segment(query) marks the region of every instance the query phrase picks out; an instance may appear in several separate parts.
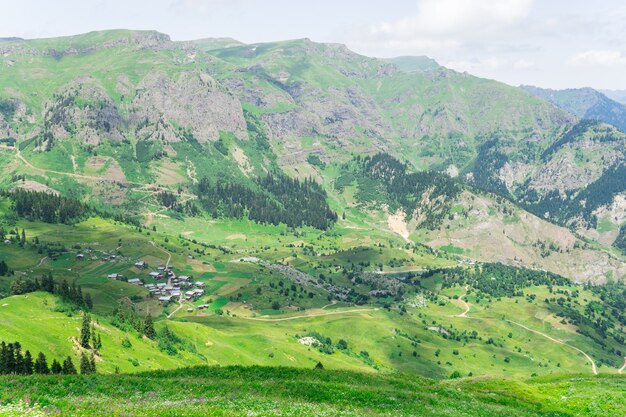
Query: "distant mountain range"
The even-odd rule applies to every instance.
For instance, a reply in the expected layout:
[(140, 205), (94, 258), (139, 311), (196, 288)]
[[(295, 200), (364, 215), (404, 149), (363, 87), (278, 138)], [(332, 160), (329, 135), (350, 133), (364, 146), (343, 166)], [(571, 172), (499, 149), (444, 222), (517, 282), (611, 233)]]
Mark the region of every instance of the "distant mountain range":
[(611, 99), (620, 103), (626, 105), (626, 90), (598, 90), (602, 93)]
[(623, 131), (626, 131), (626, 106), (618, 99), (626, 100), (626, 92), (613, 91), (611, 94), (619, 100), (611, 99), (601, 92), (590, 88), (571, 89), (559, 90), (546, 89), (530, 86), (522, 86), (522, 88), (534, 95), (547, 100), (560, 108), (564, 109), (581, 118), (599, 120), (613, 125)]
[[(245, 45), (228, 37), (175, 43), (167, 35), (153, 31), (114, 30), (53, 39), (7, 41), (0, 44), (0, 141), (17, 143), (22, 154), (0, 166), (0, 186), (13, 187), (13, 178), (25, 175), (31, 188), (68, 192), (83, 200), (94, 200), (142, 211), (124, 184), (159, 184), (192, 193), (201, 178), (239, 184), (258, 190), (258, 179), (273, 171), (299, 178), (316, 178), (330, 194), (337, 193), (332, 176), (354, 157), (386, 153), (408, 164), (408, 171), (444, 171), (478, 192), (490, 191), (547, 220), (570, 228), (609, 246), (616, 242), (626, 218), (626, 182), (618, 180), (625, 168), (626, 135), (618, 129), (626, 130), (626, 108), (593, 89), (554, 91), (528, 87), (519, 88), (447, 69), (428, 57), (369, 58), (353, 52), (343, 45), (318, 43), (303, 39)], [(406, 205), (405, 221), (414, 231), (424, 224), (423, 206)], [(52, 180), (33, 173), (27, 162), (51, 170)], [(598, 270), (623, 274), (622, 267), (607, 260)], [(83, 184), (94, 177), (106, 178), (113, 185)], [(535, 260), (538, 266), (547, 267), (543, 259)], [(342, 172), (349, 184), (352, 173)], [(399, 194), (398, 200), (414, 198)], [(437, 206), (439, 213), (450, 208)]]

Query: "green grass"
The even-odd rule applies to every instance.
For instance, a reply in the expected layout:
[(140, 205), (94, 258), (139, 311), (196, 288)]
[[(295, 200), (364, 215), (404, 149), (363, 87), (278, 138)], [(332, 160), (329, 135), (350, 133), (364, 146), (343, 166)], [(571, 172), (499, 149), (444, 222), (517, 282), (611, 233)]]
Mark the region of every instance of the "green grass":
[[(517, 381), (495, 378), (471, 378), (444, 382), (412, 377), (405, 374), (373, 375), (343, 371), (315, 370), (300, 370), (288, 368), (237, 367), (200, 368), (135, 375), (55, 377), (0, 377), (0, 415), (29, 417), (42, 415), (105, 416), (131, 415), (136, 416), (203, 416), (341, 416), (345, 417), (404, 416), (480, 417), (513, 416), (519, 417), (560, 416), (582, 417), (619, 416), (626, 412), (626, 378), (557, 377), (546, 380)], [(17, 411), (11, 415), (11, 403)]]
[[(75, 364), (79, 364), (80, 350), (75, 343), (80, 333), (80, 324), (82, 319), (79, 314), (69, 316), (57, 311), (58, 299), (46, 293), (32, 293), (27, 295), (10, 297), (0, 300), (0, 339), (7, 342), (19, 340), (24, 350), (30, 350), (34, 357), (42, 351), (51, 363), (53, 359), (63, 360), (68, 355), (72, 357)], [(207, 363), (201, 358), (188, 352), (182, 352), (177, 356), (171, 356), (160, 351), (156, 342), (122, 331), (111, 325), (106, 317), (94, 315), (93, 319), (98, 323), (97, 330), (102, 339), (102, 347), (97, 364), (99, 373), (113, 373), (117, 367), (121, 372), (137, 372), (149, 370), (178, 368), (182, 366)], [(124, 348), (121, 343), (127, 336), (131, 342), (131, 348)], [(133, 366), (132, 359), (136, 359), (139, 365)]]

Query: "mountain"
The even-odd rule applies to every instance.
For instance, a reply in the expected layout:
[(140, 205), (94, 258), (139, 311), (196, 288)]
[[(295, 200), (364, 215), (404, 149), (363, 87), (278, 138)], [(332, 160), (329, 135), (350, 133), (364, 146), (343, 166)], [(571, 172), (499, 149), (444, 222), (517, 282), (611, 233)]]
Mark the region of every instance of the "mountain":
[(626, 131), (626, 105), (617, 101), (611, 99), (601, 92), (590, 88), (571, 89), (561, 90), (542, 89), (537, 87), (529, 86), (522, 86), (523, 89), (538, 97), (543, 98), (559, 107), (572, 113), (580, 118), (598, 120), (611, 124), (623, 131)]
[(402, 56), (388, 59), (386, 60), (398, 66), (402, 70), (408, 72), (421, 72), (435, 70), (440, 68), (440, 65), (433, 59), (426, 56)]
[(622, 90), (599, 90), (600, 92), (609, 98), (613, 100), (622, 104), (626, 105), (626, 91)]
[[(176, 42), (156, 31), (112, 30), (54, 39), (14, 40), (0, 42), (0, 307), (10, 320), (0, 321), (1, 384), (12, 384), (10, 395), (0, 396), (0, 415), (7, 400), (84, 409), (85, 386), (110, 385), (107, 375), (18, 377), (30, 370), (25, 353), (81, 363), (87, 374), (91, 356), (100, 374), (119, 373), (117, 390), (166, 415), (184, 411), (205, 416), (209, 405), (225, 413), (316, 414), (321, 402), (337, 406), (336, 415), (380, 414), (389, 407), (408, 415), (415, 414), (395, 400), (415, 395), (417, 385), (401, 385), (396, 378), (434, 387), (430, 399), (450, 396), (449, 387), (485, 391), (492, 406), (494, 388), (524, 391), (571, 383), (587, 394), (600, 382), (621, 393), (625, 334), (626, 134), (611, 124), (575, 114), (523, 89), (447, 69), (422, 56), (382, 60), (356, 54), (343, 45), (318, 43), (305, 39), (249, 44), (223, 38)], [(617, 415), (624, 409), (611, 393), (595, 403), (560, 392), (533, 397), (532, 404), (498, 398), (494, 413), (585, 415), (592, 407)], [(197, 397), (184, 385), (200, 391), (244, 389), (224, 403)], [(118, 413), (114, 392), (99, 390), (98, 407)], [(280, 398), (261, 381), (289, 379), (290, 391)], [(456, 401), (443, 411), (439, 400), (432, 402), (440, 414), (461, 415)], [(40, 387), (66, 380), (63, 391), (41, 394)], [(332, 384), (359, 397), (329, 398)], [(205, 385), (207, 372), (219, 377), (222, 384)], [(472, 403), (481, 416), (493, 414), (481, 403)], [(389, 399), (390, 385), (403, 390)], [(67, 391), (77, 402), (60, 402)], [(157, 379), (163, 389), (153, 396)]]
[[(130, 184), (155, 184), (165, 189), (174, 187), (196, 196), (195, 185), (202, 179), (237, 183), (259, 196), (260, 178), (275, 170), (300, 178), (313, 177), (322, 182), (327, 175), (322, 167), (349, 161), (354, 154), (372, 155), (382, 151), (407, 161), (413, 169), (445, 171), (470, 185), (509, 198), (550, 221), (579, 229), (609, 245), (617, 238), (621, 216), (610, 217), (610, 233), (598, 232), (600, 212), (582, 215), (579, 209), (546, 216), (545, 200), (560, 187), (577, 194), (608, 171), (623, 166), (623, 134), (598, 125), (592, 135), (576, 117), (523, 90), (433, 65), (424, 57), (402, 57), (392, 61), (363, 57), (338, 44), (319, 44), (307, 39), (248, 45), (229, 39), (172, 42), (167, 35), (151, 31), (115, 30), (54, 39), (18, 40), (2, 44), (5, 69), (0, 77), (0, 137), (18, 142), (18, 164), (5, 164), (1, 178), (8, 187), (16, 175), (30, 175), (24, 187), (72, 192), (77, 197), (137, 211)], [(595, 208), (604, 212), (619, 211), (622, 189), (618, 187)], [(433, 67), (426, 71), (414, 71), (424, 61)], [(45, 176), (32, 176), (32, 166)], [(219, 209), (204, 207), (218, 216)], [(93, 183), (101, 177), (106, 183)]]

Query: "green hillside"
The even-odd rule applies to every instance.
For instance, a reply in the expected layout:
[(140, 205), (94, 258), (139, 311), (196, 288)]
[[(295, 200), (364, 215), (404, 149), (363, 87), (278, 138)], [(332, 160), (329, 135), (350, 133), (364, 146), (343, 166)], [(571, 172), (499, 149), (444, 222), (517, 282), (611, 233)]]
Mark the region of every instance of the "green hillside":
[[(0, 415), (286, 415), (613, 416), (623, 414), (626, 328), (626, 135), (598, 114), (613, 109), (601, 97), (594, 103), (574, 92), (565, 105), (536, 92), (446, 69), (427, 57), (371, 58), (354, 53), (344, 46), (301, 39), (248, 45), (226, 37), (177, 42), (156, 31), (113, 30), (52, 39), (0, 41), (0, 366), (0, 397)], [(65, 364), (58, 375), (45, 375), (54, 359)], [(48, 365), (31, 366), (41, 352)], [(85, 374), (74, 376), (67, 357)], [(98, 375), (89, 375), (93, 361)]]
[[(216, 368), (197, 368), (136, 375), (63, 378), (59, 377), (35, 377), (24, 380), (1, 376), (0, 415), (39, 416), (46, 411), (77, 416), (112, 416), (127, 412), (137, 416), (178, 416), (182, 412), (187, 416), (246, 416), (251, 414), (293, 416), (310, 415), (327, 416), (382, 416), (391, 413), (400, 416), (532, 416), (596, 416), (619, 415), (625, 412), (623, 378), (589, 377), (534, 379), (523, 381), (504, 380), (499, 378), (463, 379), (443, 382), (411, 377), (403, 374), (376, 376), (342, 371), (314, 370), (295, 370), (287, 368), (265, 368), (220, 367)], [(26, 399), (37, 399), (33, 408), (22, 401)]]

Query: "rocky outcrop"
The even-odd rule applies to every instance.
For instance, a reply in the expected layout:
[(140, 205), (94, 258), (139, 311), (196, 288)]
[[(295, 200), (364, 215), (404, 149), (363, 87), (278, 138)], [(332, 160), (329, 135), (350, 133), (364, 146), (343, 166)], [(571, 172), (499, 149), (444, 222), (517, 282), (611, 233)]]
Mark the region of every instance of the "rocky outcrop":
[(230, 92), (206, 73), (196, 72), (183, 72), (175, 79), (170, 78), (167, 74), (160, 72), (153, 72), (144, 78), (136, 88), (136, 95), (132, 103), (133, 120), (142, 121), (148, 121), (147, 125), (153, 126), (140, 129), (142, 137), (150, 137), (156, 134), (158, 129), (163, 129), (163, 139), (170, 141), (175, 140), (171, 134), (175, 126), (179, 126), (189, 130), (197, 141), (201, 143), (219, 139), (220, 131), (232, 132), (238, 137), (243, 139), (247, 137), (246, 125), (241, 104)]
[(115, 103), (106, 93), (96, 80), (87, 77), (75, 81), (66, 87), (54, 97), (55, 98), (44, 107), (44, 127), (45, 135), (53, 139), (62, 139), (73, 137), (88, 145), (97, 145), (104, 139), (120, 141), (124, 138), (124, 122)]

